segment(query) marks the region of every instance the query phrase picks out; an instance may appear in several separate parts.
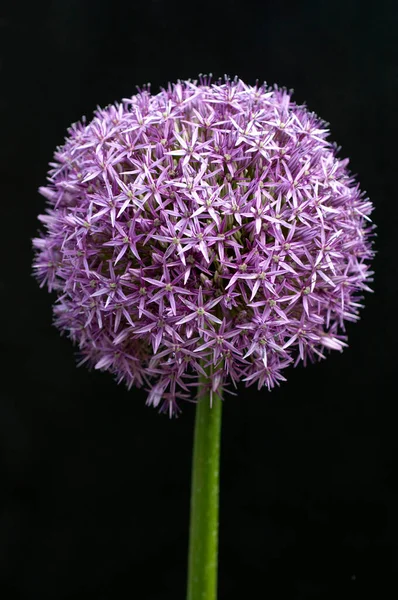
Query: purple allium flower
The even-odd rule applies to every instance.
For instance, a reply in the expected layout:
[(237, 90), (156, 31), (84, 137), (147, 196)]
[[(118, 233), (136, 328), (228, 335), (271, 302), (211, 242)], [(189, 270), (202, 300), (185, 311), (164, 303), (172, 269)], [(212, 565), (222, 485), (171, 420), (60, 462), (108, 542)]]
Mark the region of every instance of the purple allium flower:
[(263, 85), (249, 86), (239, 79), (213, 82), (204, 76), (198, 81), (179, 82), (152, 96), (148, 86), (131, 98), (97, 111), (92, 121), (71, 125), (64, 145), (57, 148), (46, 187), (39, 188), (50, 204), (45, 215), (39, 216), (47, 231), (34, 241), (36, 274), (42, 285), (56, 291), (55, 324), (77, 342), (83, 361), (114, 373), (119, 381), (148, 387), (148, 403), (175, 414), (179, 398), (189, 399), (198, 375), (210, 372), (209, 384), (214, 392), (224, 387), (227, 380), (271, 388), (284, 378), (281, 371), (288, 365), (324, 357), (325, 349), (344, 349), (344, 321), (357, 321), (361, 295), (372, 275), (367, 263), (372, 256), (371, 239), (374, 227), (370, 222), (371, 204), (347, 169), (348, 159), (337, 159), (338, 148), (327, 140), (327, 124), (303, 106), (296, 105), (287, 90)]

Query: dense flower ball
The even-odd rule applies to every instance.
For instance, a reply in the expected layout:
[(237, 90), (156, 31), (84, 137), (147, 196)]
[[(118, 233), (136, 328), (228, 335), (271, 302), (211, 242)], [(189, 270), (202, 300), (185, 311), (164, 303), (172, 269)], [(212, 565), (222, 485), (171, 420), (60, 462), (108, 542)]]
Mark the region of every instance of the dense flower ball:
[(200, 374), (207, 377), (214, 393), (229, 381), (271, 387), (283, 379), (281, 372), (288, 364), (324, 356), (325, 349), (341, 350), (345, 345), (344, 322), (357, 320), (361, 294), (372, 275), (367, 263), (372, 256), (371, 241), (373, 226), (368, 222), (372, 207), (347, 169), (348, 160), (336, 158), (337, 148), (328, 141), (326, 124), (304, 107), (295, 104), (286, 89), (247, 85), (239, 79), (213, 82), (202, 76), (199, 81), (179, 82), (153, 96), (147, 87), (131, 98), (97, 111), (92, 121), (71, 125), (64, 146), (57, 148), (46, 187), (39, 188), (50, 204), (45, 215), (40, 216), (46, 232), (34, 241), (36, 274), (41, 283), (59, 294), (54, 308), (56, 325), (78, 343), (83, 361), (114, 373), (119, 381), (148, 387), (148, 403), (175, 414), (179, 398), (190, 398)]

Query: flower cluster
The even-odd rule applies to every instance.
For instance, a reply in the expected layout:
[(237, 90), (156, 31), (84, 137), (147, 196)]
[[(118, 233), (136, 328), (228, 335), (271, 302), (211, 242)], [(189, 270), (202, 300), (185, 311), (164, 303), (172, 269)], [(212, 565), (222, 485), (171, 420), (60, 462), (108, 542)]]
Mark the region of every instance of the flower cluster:
[(207, 379), (213, 392), (223, 389), (227, 380), (271, 388), (284, 378), (281, 371), (290, 364), (324, 357), (325, 349), (341, 350), (345, 346), (344, 321), (357, 321), (362, 291), (369, 289), (372, 228), (369, 217), (373, 207), (347, 169), (348, 160), (337, 158), (338, 148), (327, 140), (327, 125), (303, 106), (295, 104), (286, 90), (262, 85), (249, 86), (239, 79), (214, 82), (203, 76), (198, 81), (177, 82), (153, 96), (147, 86), (131, 98), (96, 111), (93, 120), (72, 125), (63, 146), (57, 148), (46, 186), (39, 189), (49, 204), (46, 214), (39, 217), (46, 231), (34, 241), (36, 275), (40, 282), (58, 295), (54, 309), (56, 325), (78, 343), (83, 361), (114, 373), (119, 381), (148, 388), (148, 403), (174, 414), (178, 411), (178, 398), (189, 399), (200, 374)]

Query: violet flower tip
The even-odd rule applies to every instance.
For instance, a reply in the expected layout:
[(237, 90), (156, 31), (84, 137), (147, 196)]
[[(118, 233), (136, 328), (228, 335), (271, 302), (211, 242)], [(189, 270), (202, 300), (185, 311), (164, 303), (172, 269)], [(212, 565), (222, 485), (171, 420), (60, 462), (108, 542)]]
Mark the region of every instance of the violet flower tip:
[(224, 389), (227, 380), (271, 389), (285, 379), (281, 372), (289, 365), (324, 359), (323, 349), (342, 351), (347, 346), (341, 334), (347, 321), (357, 321), (363, 293), (373, 279), (369, 264), (375, 253), (372, 247), (375, 227), (369, 219), (373, 207), (348, 169), (348, 160), (337, 158), (338, 147), (328, 141), (328, 125), (303, 105), (298, 107), (285, 87), (246, 84), (237, 77), (212, 82), (212, 74), (199, 74), (199, 81), (179, 81), (153, 95), (148, 83), (134, 96), (104, 108), (98, 107), (92, 120), (71, 124), (64, 144), (56, 149), (48, 175), (48, 185), (38, 188), (49, 204), (46, 213), (40, 217), (44, 233), (33, 240), (35, 278), (59, 295), (54, 308), (55, 324), (79, 346), (81, 362), (110, 372), (129, 386), (149, 386), (147, 403), (172, 416), (179, 412), (178, 400), (190, 399), (191, 378), (205, 372), (201, 365), (211, 366), (217, 389)]

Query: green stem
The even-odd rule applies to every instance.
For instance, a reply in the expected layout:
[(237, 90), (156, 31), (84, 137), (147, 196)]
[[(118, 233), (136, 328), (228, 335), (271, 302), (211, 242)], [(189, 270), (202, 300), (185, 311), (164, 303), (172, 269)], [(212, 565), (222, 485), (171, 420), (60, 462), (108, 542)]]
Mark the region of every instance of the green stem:
[[(204, 393), (198, 402), (196, 408), (192, 469), (190, 531), (188, 569), (188, 583), (187, 600), (216, 600), (217, 596), (218, 538), (219, 488), (219, 467), (222, 405), (221, 397), (213, 393), (212, 400), (212, 408), (210, 404), (210, 393)], [(202, 389), (209, 380), (201, 377), (200, 382)]]

